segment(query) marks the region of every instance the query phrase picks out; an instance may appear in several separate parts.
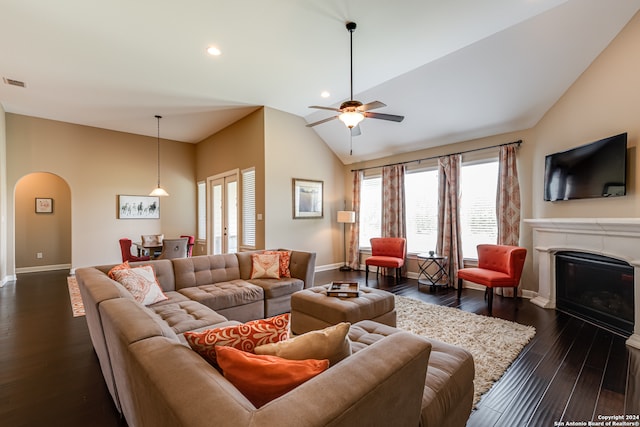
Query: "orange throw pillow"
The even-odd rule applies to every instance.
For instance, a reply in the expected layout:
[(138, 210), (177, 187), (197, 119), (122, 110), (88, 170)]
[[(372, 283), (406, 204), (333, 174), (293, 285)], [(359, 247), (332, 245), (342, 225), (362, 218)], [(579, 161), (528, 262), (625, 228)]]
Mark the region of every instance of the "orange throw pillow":
[(276, 316), (266, 319), (260, 319), (247, 322), (241, 325), (229, 326), (211, 329), (200, 332), (186, 332), (183, 334), (191, 348), (212, 364), (217, 367), (215, 346), (229, 346), (243, 351), (253, 352), (255, 347), (265, 344), (278, 342), (289, 338), (289, 312), (281, 315)]
[(291, 277), (290, 267), (289, 269), (290, 264), (291, 252), (289, 251), (280, 251), (268, 250), (263, 252), (263, 254), (279, 255), (279, 273), (280, 277)]
[(116, 280), (114, 275), (115, 271), (121, 270), (124, 269), (129, 269), (131, 268), (127, 260), (121, 264), (115, 266), (111, 268), (107, 274), (110, 279)]
[(320, 360), (311, 359), (303, 360), (288, 360), (276, 356), (251, 354), (231, 347), (221, 347), (216, 347), (217, 359), (225, 377), (257, 408), (285, 394), (301, 384), (326, 370), (329, 366), (329, 360)]

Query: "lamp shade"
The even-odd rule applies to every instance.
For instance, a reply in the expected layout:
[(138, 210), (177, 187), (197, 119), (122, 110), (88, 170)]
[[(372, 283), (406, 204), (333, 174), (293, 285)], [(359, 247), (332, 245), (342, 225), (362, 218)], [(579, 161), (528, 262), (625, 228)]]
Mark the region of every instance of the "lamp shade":
[(338, 211), (337, 214), (337, 222), (342, 223), (355, 223), (355, 212), (353, 211)]

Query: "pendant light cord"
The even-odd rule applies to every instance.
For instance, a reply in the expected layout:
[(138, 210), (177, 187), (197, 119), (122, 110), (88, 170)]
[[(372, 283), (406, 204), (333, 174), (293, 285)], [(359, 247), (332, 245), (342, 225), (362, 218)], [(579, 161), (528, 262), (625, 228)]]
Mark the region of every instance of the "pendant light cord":
[(160, 185), (160, 119), (163, 117), (159, 115), (155, 115), (155, 116), (157, 120), (157, 186), (159, 189)]
[(354, 28), (349, 28), (350, 38), (350, 100), (353, 101), (353, 33), (355, 29), (355, 23), (353, 27)]

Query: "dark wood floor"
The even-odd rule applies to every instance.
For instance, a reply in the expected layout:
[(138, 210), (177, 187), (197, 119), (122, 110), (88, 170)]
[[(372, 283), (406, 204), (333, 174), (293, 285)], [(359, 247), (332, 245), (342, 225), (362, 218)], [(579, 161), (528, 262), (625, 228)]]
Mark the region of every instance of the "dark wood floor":
[[(579, 421), (598, 420), (599, 415), (640, 414), (640, 351), (626, 347), (622, 338), (558, 312), (539, 308), (527, 301), (496, 297), (494, 303), (494, 316), (537, 327), (537, 333), (506, 373), (482, 399), (468, 422), (468, 426), (553, 426), (555, 421)], [(66, 285), (67, 271), (21, 274), (17, 280), (0, 288), (0, 426), (127, 426), (117, 413), (103, 381), (96, 355), (92, 349), (84, 317), (73, 318)], [(371, 279), (369, 285), (399, 294), (480, 314), (487, 314), (482, 291), (465, 290), (459, 304), (452, 289), (431, 290), (427, 285), (418, 287), (415, 280), (407, 280), (395, 287), (391, 278), (384, 278), (378, 283)], [(363, 273), (331, 271), (316, 273), (316, 284), (341, 279), (354, 279), (364, 282)]]

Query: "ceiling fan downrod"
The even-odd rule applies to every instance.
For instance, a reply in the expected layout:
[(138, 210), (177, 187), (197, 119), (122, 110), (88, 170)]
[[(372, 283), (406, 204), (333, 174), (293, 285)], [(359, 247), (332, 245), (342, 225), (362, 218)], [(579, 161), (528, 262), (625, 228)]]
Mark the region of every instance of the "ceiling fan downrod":
[(350, 34), (350, 89), (351, 87), (350, 96), (350, 100), (353, 101), (353, 33), (356, 28), (356, 22), (349, 22), (345, 25)]

